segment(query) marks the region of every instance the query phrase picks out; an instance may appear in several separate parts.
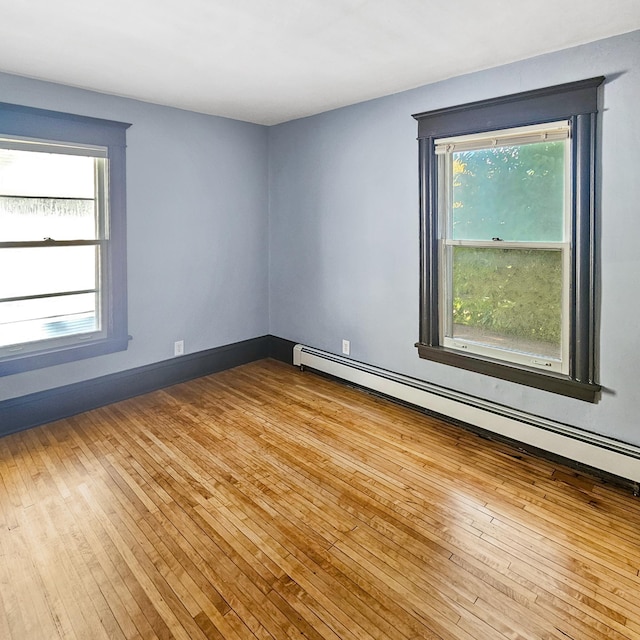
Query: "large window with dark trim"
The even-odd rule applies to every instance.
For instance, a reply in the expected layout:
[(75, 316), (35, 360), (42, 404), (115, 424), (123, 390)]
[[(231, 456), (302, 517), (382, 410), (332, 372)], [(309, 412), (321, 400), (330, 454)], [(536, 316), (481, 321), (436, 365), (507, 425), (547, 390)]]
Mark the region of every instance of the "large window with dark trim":
[(125, 124), (10, 105), (0, 105), (0, 274), (0, 374), (4, 375), (125, 349), (127, 345), (125, 244), (124, 173)]
[(593, 79), (415, 115), (419, 125), (421, 195), (421, 289), (419, 353), (421, 357), (585, 400), (594, 401), (600, 388), (596, 381), (596, 313), (595, 156), (598, 90), (604, 78)]

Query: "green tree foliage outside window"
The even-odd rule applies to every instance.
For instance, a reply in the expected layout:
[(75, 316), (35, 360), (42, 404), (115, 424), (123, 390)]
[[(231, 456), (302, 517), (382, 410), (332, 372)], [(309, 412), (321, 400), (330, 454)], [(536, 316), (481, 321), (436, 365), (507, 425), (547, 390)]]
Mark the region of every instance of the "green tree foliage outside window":
[(453, 154), (453, 239), (489, 239), (496, 237), (512, 241), (563, 241), (564, 180), (565, 141), (545, 142), (459, 152)]
[[(516, 337), (516, 342), (523, 351), (532, 351), (552, 357), (560, 356), (561, 328), (562, 269), (561, 253), (557, 251), (494, 249), (480, 249), (465, 247), (454, 247), (453, 289), (453, 324), (482, 329), (485, 340), (492, 335)], [(465, 331), (454, 325), (454, 336), (459, 337)]]
[[(565, 192), (565, 141), (556, 141), (507, 146), (453, 153), (452, 218), (452, 235), (455, 240), (500, 240), (514, 242), (563, 242), (563, 215)], [(453, 325), (482, 328), (485, 333), (519, 338), (522, 342), (547, 343), (544, 352), (554, 356), (561, 340), (562, 266), (561, 252), (551, 250), (456, 247), (454, 251), (453, 286)]]

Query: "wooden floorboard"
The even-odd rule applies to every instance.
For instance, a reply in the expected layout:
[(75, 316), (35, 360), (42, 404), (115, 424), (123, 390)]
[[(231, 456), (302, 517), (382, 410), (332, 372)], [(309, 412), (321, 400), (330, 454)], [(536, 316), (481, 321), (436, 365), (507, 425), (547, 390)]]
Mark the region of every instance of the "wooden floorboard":
[(265, 360), (199, 379), (0, 439), (0, 638), (9, 640), (72, 639), (312, 639), (557, 640), (640, 639), (640, 501), (624, 490), (475, 435), (425, 415), (282, 363)]

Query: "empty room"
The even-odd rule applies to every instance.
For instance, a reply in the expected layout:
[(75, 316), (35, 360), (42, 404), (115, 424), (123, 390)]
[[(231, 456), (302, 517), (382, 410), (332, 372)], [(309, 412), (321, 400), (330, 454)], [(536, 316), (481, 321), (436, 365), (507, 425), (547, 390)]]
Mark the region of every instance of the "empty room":
[(0, 1), (0, 640), (96, 639), (559, 640), (640, 640), (640, 249), (640, 214), (640, 4), (637, 0), (458, 3), (366, 0), (182, 0), (92, 3), (69, 0)]

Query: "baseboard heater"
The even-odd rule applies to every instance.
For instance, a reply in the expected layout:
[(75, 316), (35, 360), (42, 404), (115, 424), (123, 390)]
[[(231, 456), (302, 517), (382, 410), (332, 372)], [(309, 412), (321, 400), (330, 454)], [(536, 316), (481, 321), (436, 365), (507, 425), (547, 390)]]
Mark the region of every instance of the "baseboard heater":
[(571, 426), (469, 395), (453, 391), (440, 386), (297, 343), (294, 347), (293, 360), (294, 365), (319, 371), (398, 400), (479, 428), (509, 439), (550, 453), (631, 481), (636, 494), (640, 480), (640, 447), (588, 432)]

